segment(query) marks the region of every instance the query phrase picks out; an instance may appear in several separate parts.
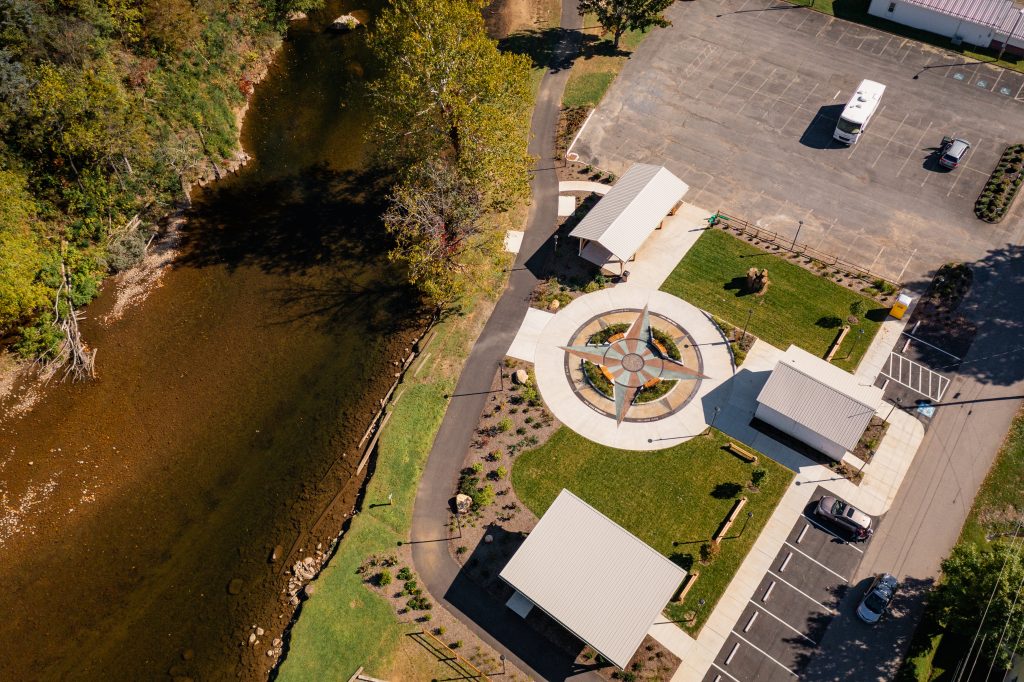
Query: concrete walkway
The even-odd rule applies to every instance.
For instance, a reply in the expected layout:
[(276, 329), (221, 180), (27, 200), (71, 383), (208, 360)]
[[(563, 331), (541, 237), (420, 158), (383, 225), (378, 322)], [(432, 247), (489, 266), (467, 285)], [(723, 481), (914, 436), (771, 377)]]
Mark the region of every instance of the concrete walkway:
[(603, 195), (610, 191), (612, 185), (603, 183), (588, 181), (560, 181), (558, 187), (559, 193), (578, 192), (585, 192)]
[[(687, 302), (664, 292), (631, 286), (618, 286), (579, 297), (553, 317), (538, 336), (534, 354), (537, 385), (549, 409), (565, 425), (595, 442), (617, 448), (640, 451), (669, 448), (704, 432), (711, 413), (705, 399), (732, 376), (733, 368), (727, 343), (716, 325), (701, 311)], [(596, 315), (622, 309), (641, 309), (648, 305), (651, 312), (662, 315), (683, 327), (700, 350), (704, 373), (708, 378), (702, 380), (695, 394), (686, 405), (673, 414), (654, 421), (616, 423), (615, 417), (598, 412), (586, 404), (575, 394), (565, 370), (566, 352), (560, 347), (569, 344), (577, 330)], [(524, 334), (520, 332), (513, 346), (518, 346)]]
[(654, 231), (637, 252), (634, 260), (624, 266), (631, 273), (625, 286), (656, 290), (660, 288), (679, 262), (706, 229), (711, 212), (684, 202), (674, 215), (666, 218), (661, 229)]

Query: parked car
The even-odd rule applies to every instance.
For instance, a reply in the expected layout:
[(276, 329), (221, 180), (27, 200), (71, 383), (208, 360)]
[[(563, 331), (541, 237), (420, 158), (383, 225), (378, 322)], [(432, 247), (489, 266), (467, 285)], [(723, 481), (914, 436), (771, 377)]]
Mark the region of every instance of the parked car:
[(957, 168), (960, 163), (967, 154), (971, 147), (969, 142), (961, 138), (956, 138), (944, 137), (939, 152), (939, 164), (942, 166), (951, 170)]
[(872, 532), (871, 525), (872, 521), (871, 517), (847, 503), (832, 496), (823, 496), (815, 509), (816, 515), (833, 523), (852, 533), (859, 538), (864, 539)]
[(895, 577), (887, 573), (876, 575), (857, 608), (856, 612), (858, 617), (865, 622), (871, 624), (878, 622), (890, 605), (898, 588), (898, 582)]

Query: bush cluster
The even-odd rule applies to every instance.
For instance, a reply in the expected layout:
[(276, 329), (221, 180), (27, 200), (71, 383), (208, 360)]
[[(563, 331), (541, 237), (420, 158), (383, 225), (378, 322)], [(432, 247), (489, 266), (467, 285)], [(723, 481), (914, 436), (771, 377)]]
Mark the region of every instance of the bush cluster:
[(1022, 183), (1024, 166), (1024, 144), (1017, 144), (1006, 147), (996, 167), (989, 178), (975, 204), (975, 213), (980, 219), (990, 223), (996, 223), (1002, 220), (1005, 214), (1009, 209)]

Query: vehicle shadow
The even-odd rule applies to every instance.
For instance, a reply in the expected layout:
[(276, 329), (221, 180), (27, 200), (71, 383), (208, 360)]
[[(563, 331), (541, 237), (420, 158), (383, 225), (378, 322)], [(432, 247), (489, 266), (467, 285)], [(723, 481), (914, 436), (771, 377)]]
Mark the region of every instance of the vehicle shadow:
[(844, 107), (844, 104), (830, 104), (820, 107), (818, 111), (800, 138), (800, 144), (815, 149), (846, 148), (832, 138), (836, 125)]

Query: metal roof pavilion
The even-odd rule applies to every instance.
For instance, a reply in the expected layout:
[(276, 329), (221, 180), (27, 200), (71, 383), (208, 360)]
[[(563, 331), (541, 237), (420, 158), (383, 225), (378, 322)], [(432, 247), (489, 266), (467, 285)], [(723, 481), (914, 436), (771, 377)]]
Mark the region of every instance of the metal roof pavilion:
[(688, 191), (688, 185), (662, 166), (646, 164), (634, 164), (600, 200), (571, 232), (570, 236), (583, 240), (596, 242), (622, 262), (628, 261)]
[(790, 346), (772, 372), (770, 377), (758, 396), (757, 401), (850, 451), (854, 449), (881, 403), (882, 389), (869, 385), (862, 385), (855, 376), (795, 346)]
[(625, 668), (648, 632), (687, 574), (684, 570), (569, 491), (563, 489), (499, 576), (522, 595), (618, 667)]

